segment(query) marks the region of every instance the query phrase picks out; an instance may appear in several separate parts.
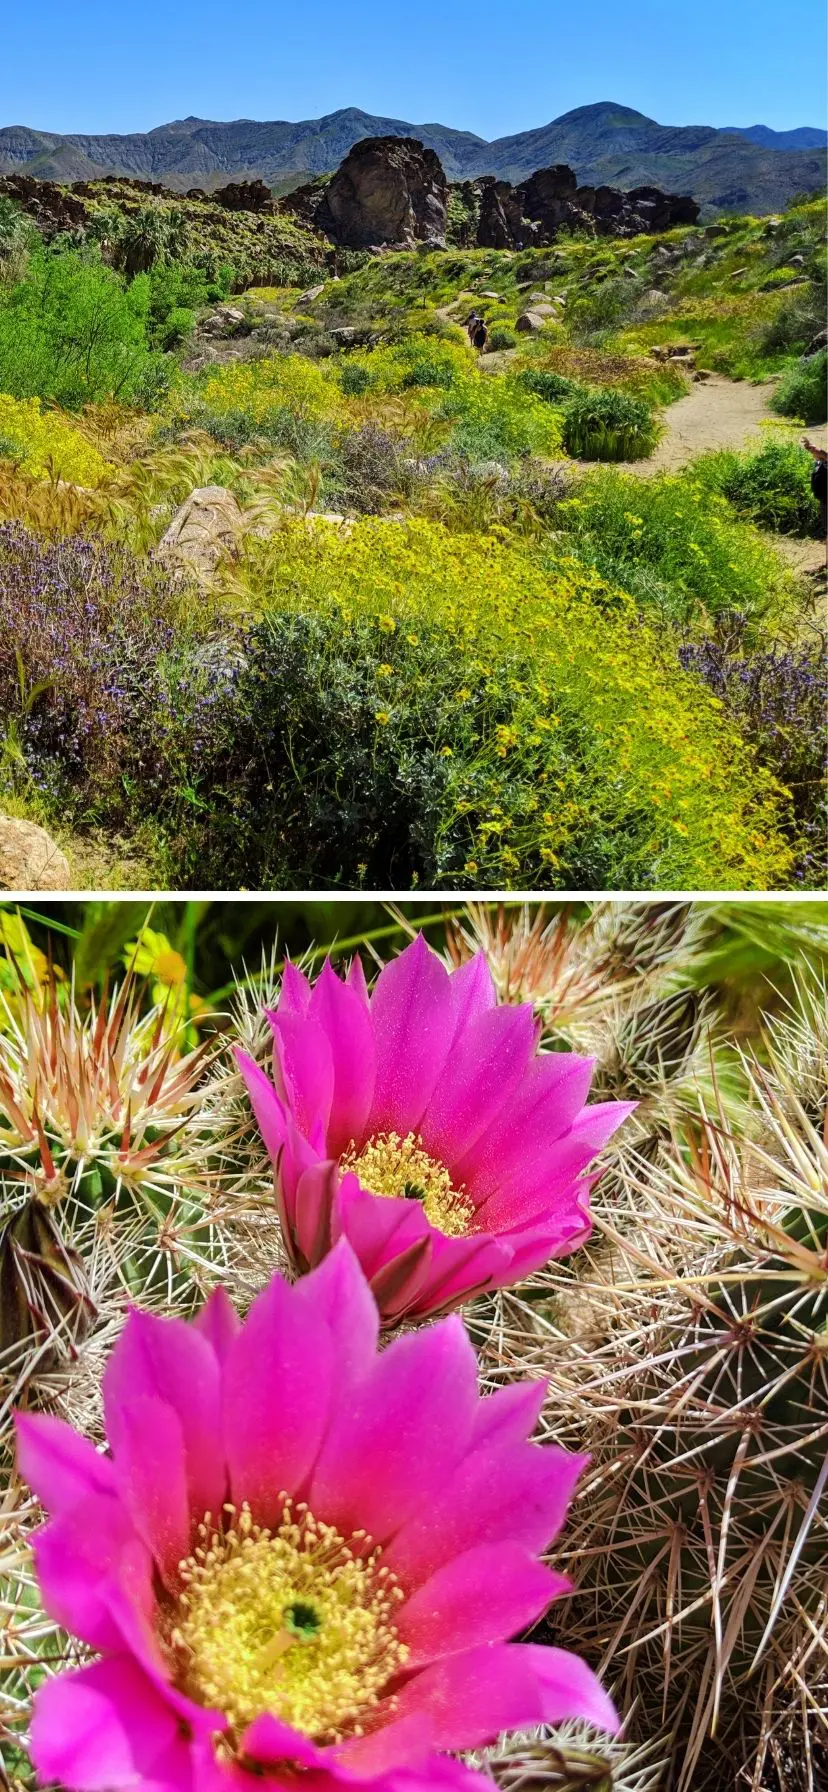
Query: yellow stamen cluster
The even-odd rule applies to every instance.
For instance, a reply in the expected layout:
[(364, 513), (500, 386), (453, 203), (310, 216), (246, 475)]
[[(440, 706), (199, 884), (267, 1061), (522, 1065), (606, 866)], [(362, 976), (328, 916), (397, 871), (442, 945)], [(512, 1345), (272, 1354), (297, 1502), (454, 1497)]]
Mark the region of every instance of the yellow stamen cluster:
[(412, 1198), (421, 1202), (429, 1223), (448, 1237), (464, 1236), (474, 1229), (475, 1206), (464, 1187), (455, 1188), (447, 1168), (427, 1153), (421, 1137), (411, 1132), (404, 1138), (395, 1132), (374, 1134), (357, 1154), (355, 1144), (350, 1145), (340, 1161), (341, 1170), (354, 1172), (365, 1190), (380, 1196)]
[(168, 1613), (164, 1636), (177, 1684), (200, 1704), (222, 1710), (231, 1724), (230, 1743), (237, 1742), (245, 1728), (259, 1715), (267, 1711), (319, 1742), (330, 1743), (363, 1733), (363, 1722), (409, 1654), (398, 1638), (392, 1615), (404, 1594), (363, 1531), (346, 1540), (333, 1527), (317, 1521), (304, 1503), (295, 1504), (282, 1494), (282, 1520), (275, 1531), (254, 1524), (249, 1507), (226, 1506), (220, 1525), (206, 1515), (194, 1553), (179, 1564), (180, 1590)]

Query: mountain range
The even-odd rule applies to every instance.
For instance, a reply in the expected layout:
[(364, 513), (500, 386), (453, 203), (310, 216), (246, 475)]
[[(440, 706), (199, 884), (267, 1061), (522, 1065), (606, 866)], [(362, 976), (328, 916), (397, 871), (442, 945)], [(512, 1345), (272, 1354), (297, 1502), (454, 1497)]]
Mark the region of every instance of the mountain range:
[(297, 122), (213, 121), (190, 117), (141, 132), (122, 135), (57, 134), (21, 126), (0, 127), (0, 174), (21, 173), (64, 183), (118, 175), (153, 181), (182, 192), (195, 185), (210, 190), (230, 180), (262, 178), (279, 193), (336, 168), (355, 143), (366, 136), (415, 136), (437, 152), (451, 181), (490, 174), (518, 183), (539, 167), (568, 162), (583, 184), (605, 183), (628, 188), (648, 183), (695, 196), (707, 215), (723, 210), (774, 211), (795, 195), (824, 186), (827, 133), (810, 127), (779, 133), (759, 124), (745, 129), (662, 125), (641, 113), (608, 101), (574, 109), (544, 126), (492, 141), (438, 124), (416, 125), (347, 108), (318, 119)]

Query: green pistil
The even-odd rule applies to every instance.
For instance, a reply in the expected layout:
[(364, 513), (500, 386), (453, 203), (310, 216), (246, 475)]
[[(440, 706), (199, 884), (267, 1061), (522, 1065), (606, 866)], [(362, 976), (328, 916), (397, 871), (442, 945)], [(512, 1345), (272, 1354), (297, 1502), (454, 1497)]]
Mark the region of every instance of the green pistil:
[(321, 1627), (321, 1617), (314, 1605), (296, 1600), (285, 1608), (283, 1618), (285, 1629), (300, 1640), (309, 1641), (316, 1637)]

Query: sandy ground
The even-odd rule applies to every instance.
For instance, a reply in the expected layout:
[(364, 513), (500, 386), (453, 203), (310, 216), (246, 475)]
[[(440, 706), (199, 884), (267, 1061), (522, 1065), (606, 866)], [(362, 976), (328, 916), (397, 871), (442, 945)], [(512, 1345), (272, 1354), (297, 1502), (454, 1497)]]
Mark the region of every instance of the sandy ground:
[(761, 423), (779, 419), (768, 407), (774, 381), (753, 384), (747, 381), (736, 382), (712, 374), (707, 381), (694, 384), (687, 395), (666, 408), (661, 414), (666, 432), (652, 456), (647, 459), (620, 464), (622, 469), (640, 475), (677, 471), (703, 453), (720, 449), (742, 449), (759, 445)]

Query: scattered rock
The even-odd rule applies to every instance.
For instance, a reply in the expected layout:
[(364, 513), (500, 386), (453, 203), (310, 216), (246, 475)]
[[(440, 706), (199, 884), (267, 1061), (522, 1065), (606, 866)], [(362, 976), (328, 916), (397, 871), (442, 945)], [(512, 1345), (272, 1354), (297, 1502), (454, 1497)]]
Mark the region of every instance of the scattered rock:
[(223, 306), (199, 321), (198, 332), (199, 336), (227, 338), (251, 334), (252, 325), (245, 312), (237, 307)]
[(324, 290), (324, 282), (306, 290), (295, 300), (295, 308), (303, 307), (312, 303), (320, 297)]
[(156, 556), (160, 561), (195, 577), (199, 583), (206, 586), (210, 584), (222, 559), (235, 557), (239, 535), (243, 525), (242, 513), (233, 493), (219, 485), (195, 489), (179, 509), (156, 550)]
[(0, 890), (33, 891), (68, 890), (72, 882), (68, 860), (45, 829), (29, 821), (0, 815)]
[(654, 318), (659, 316), (669, 309), (669, 299), (662, 291), (653, 287), (645, 291), (638, 299), (635, 310), (635, 315), (640, 318)]
[(544, 317), (540, 315), (537, 310), (528, 310), (520, 315), (517, 319), (515, 327), (518, 332), (529, 334), (540, 332), (544, 326)]

